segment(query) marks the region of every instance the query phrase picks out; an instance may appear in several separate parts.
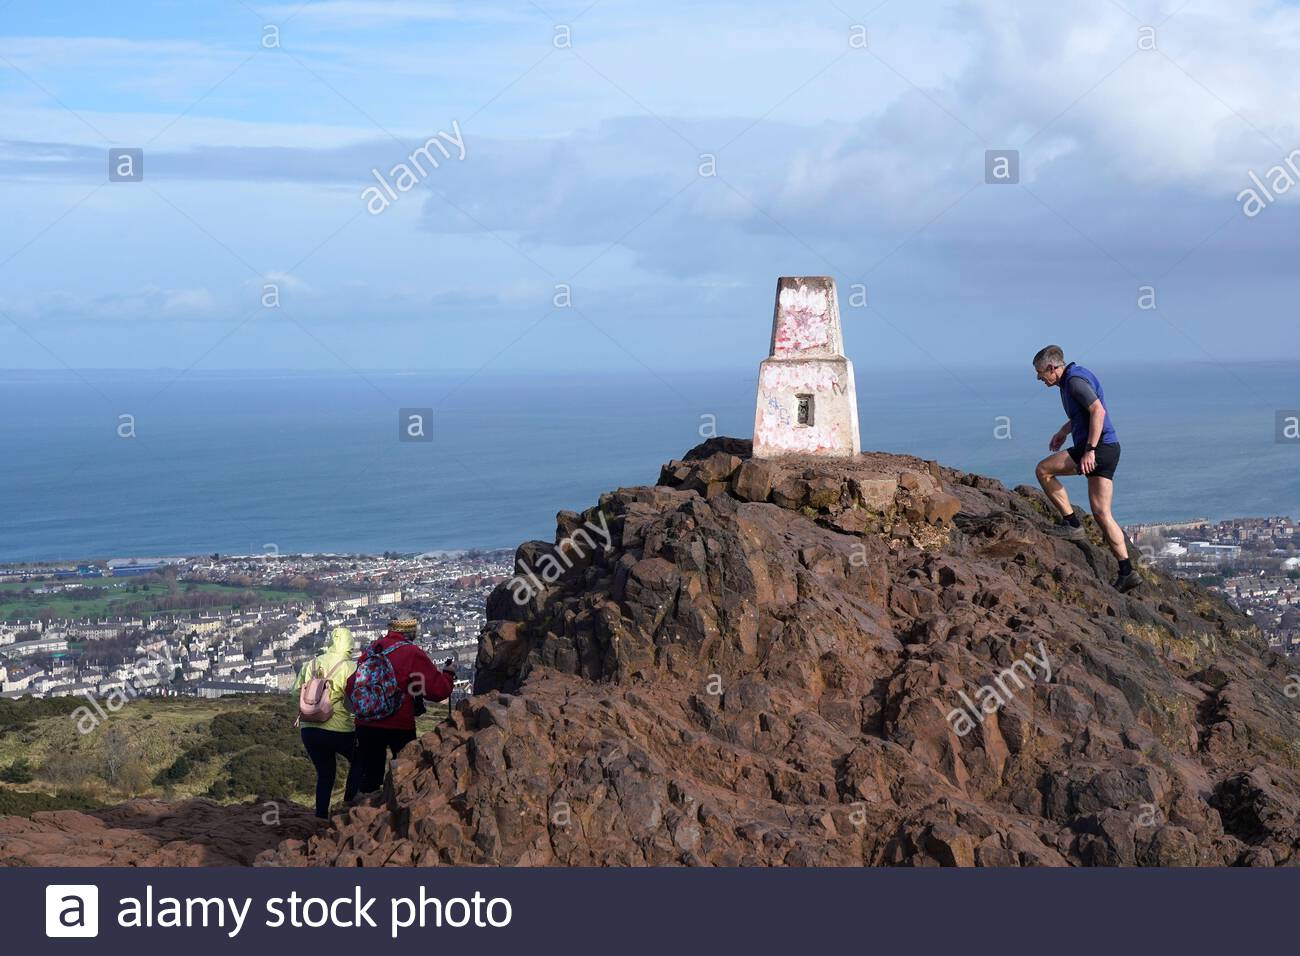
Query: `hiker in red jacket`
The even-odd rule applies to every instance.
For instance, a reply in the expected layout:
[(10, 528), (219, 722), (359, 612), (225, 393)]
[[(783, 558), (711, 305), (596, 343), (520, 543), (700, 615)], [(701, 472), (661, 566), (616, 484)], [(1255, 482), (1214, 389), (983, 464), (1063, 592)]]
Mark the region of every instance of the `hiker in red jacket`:
[[(388, 651), (387, 656), (402, 691), (397, 709), (389, 716), (379, 719), (367, 720), (360, 717), (356, 719), (356, 750), (355, 761), (358, 773), (358, 792), (366, 793), (381, 789), (386, 769), (386, 750), (395, 756), (416, 737), (415, 723), (417, 714), (424, 713), (423, 700), (444, 701), (451, 695), (455, 674), (450, 668), (439, 670), (420, 647), (412, 643), (418, 632), (418, 622), (413, 616), (401, 615), (389, 621), (388, 633), (376, 643), (380, 651)], [(347, 694), (351, 698), (357, 674), (348, 679)], [(358, 660), (364, 662), (370, 652), (369, 648)]]

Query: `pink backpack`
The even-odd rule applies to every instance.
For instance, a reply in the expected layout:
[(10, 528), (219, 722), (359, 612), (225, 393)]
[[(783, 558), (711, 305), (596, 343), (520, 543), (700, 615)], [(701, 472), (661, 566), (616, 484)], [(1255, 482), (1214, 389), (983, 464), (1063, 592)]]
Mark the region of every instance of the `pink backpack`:
[(319, 666), (315, 666), (315, 675), (304, 684), (300, 690), (299, 707), (299, 720), (311, 723), (325, 723), (333, 716), (333, 705), (330, 698), (329, 681), (333, 674), (345, 661), (339, 661), (327, 674), (321, 676)]

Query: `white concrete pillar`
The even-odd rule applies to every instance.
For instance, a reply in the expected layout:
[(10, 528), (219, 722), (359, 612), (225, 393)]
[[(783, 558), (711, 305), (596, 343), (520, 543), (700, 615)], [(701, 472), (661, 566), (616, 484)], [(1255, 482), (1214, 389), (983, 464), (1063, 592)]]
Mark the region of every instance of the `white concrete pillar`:
[(769, 358), (760, 364), (753, 446), (754, 458), (772, 458), (801, 455), (829, 457), (853, 457), (861, 452), (853, 366), (843, 353), (843, 335), (834, 281), (831, 277), (781, 277), (778, 281)]

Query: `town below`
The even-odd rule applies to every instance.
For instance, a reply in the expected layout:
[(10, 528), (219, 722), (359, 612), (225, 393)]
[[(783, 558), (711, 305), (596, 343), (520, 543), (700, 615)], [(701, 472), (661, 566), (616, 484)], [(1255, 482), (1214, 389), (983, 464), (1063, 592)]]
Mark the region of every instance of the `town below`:
[(418, 640), (435, 660), (455, 660), (458, 696), (468, 690), (487, 594), (512, 572), (511, 551), (470, 551), (409, 555), (273, 555), (132, 559), (0, 566), (0, 699), (78, 696), (94, 701), (151, 696), (220, 697), (239, 694), (289, 693), (300, 665), (316, 654), (327, 630), (340, 625), (352, 629), (360, 647), (380, 636), (395, 604), (420, 616), (422, 626)]
[(1195, 581), (1220, 594), (1254, 621), (1275, 651), (1288, 655), (1300, 654), (1300, 524), (1288, 517), (1230, 519), (1213, 524), (1203, 519), (1175, 523), (1131, 525), (1125, 530), (1147, 562), (1174, 576)]
[[(470, 550), (412, 555), (269, 554), (0, 565), (0, 698), (183, 696), (212, 698), (238, 694), (289, 693), (300, 665), (315, 654), (325, 631), (338, 625), (351, 628), (360, 646), (381, 636), (391, 608), (399, 603), (422, 618), (420, 642), (435, 660), (454, 659), (458, 676), (456, 697), (469, 692), (487, 595), (513, 572), (513, 552)], [(1300, 653), (1300, 524), (1286, 516), (1131, 525), (1125, 530), (1146, 562), (1219, 593), (1256, 623), (1274, 650), (1289, 655)]]

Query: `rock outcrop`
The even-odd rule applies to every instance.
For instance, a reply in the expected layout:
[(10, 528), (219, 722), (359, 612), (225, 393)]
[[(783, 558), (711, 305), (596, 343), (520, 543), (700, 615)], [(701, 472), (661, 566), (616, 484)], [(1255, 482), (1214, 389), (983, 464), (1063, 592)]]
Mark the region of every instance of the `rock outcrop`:
[(158, 800), (137, 799), (104, 810), (92, 811), (63, 810), (34, 813), (31, 818), (0, 817), (0, 865), (22, 865), (48, 867), (104, 866), (246, 866), (287, 838), (304, 838), (322, 827), (309, 808), (263, 798), (244, 805), (223, 805), (203, 798), (174, 803)]
[(942, 865), (983, 866), (1292, 864), (1300, 861), (1300, 769), (1293, 678), (1246, 618), (1197, 586), (1142, 568), (1145, 585), (1125, 596), (1108, 586), (1118, 569), (1088, 518), (1086, 542), (1048, 536), (1049, 512), (1042, 494), (908, 457), (872, 453), (847, 461), (749, 459), (749, 442), (715, 438), (664, 467), (658, 484), (609, 492), (586, 513), (560, 513), (555, 543), (527, 542), (516, 552), (517, 576), (493, 591), (477, 663), (476, 694), (398, 757), (381, 796), (337, 815), (332, 826), (260, 854), (259, 863), (277, 865)]
[[(278, 864), (839, 865), (1267, 865), (1300, 862), (1300, 737), (1286, 669), (1246, 618), (1206, 591), (1143, 567), (1144, 587), (1124, 596), (1109, 588), (1117, 567), (1089, 518), (1087, 542), (1048, 537), (1049, 511), (1042, 493), (900, 456), (870, 453), (848, 462), (750, 460), (748, 442), (716, 438), (664, 467), (658, 485), (609, 492), (586, 514), (560, 513), (555, 544), (529, 541), (517, 551), (517, 570), (539, 588), (499, 587), (488, 600), (489, 625), (480, 643), (475, 697), (401, 755), (380, 801), (342, 814), (336, 828), (263, 857)], [(1051, 675), (1022, 663), (1043, 649)], [(582, 533), (607, 526), (611, 547)], [(977, 710), (961, 734), (964, 700)]]

